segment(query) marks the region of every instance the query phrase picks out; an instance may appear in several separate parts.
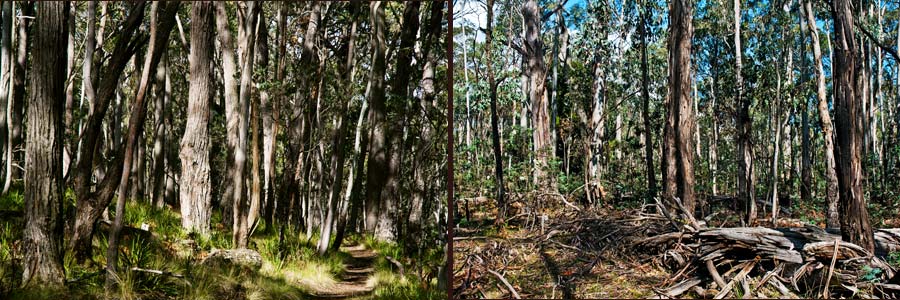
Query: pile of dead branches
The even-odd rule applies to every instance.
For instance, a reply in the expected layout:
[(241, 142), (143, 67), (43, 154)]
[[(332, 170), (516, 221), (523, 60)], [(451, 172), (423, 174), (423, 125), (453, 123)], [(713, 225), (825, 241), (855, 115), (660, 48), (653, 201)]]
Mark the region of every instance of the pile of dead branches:
[(814, 226), (791, 228), (744, 227), (722, 228), (707, 228), (705, 224), (683, 214), (687, 221), (678, 223), (671, 212), (659, 209), (674, 225), (666, 227), (680, 229), (647, 237), (635, 243), (638, 249), (658, 254), (657, 261), (674, 273), (665, 288), (656, 291), (661, 298), (678, 297), (690, 291), (703, 298), (735, 298), (756, 297), (767, 298), (828, 297), (895, 298), (900, 295), (900, 276), (895, 277), (896, 270), (884, 260), (889, 253), (900, 250), (900, 229), (879, 229), (875, 231), (876, 251), (871, 253), (854, 244), (842, 241), (839, 233), (827, 231)]

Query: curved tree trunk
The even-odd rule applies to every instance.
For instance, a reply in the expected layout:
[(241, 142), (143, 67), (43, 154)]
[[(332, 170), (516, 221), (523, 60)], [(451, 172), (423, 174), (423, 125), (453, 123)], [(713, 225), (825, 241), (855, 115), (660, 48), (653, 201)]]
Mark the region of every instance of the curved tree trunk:
[(809, 28), (816, 69), (816, 90), (818, 103), (817, 107), (818, 109), (824, 142), (824, 149), (826, 188), (826, 228), (840, 228), (838, 212), (838, 179), (835, 169), (836, 165), (835, 158), (832, 121), (829, 112), (825, 79), (822, 57), (814, 11), (812, 9), (811, 3), (807, 1), (803, 4), (806, 10), (806, 21)]

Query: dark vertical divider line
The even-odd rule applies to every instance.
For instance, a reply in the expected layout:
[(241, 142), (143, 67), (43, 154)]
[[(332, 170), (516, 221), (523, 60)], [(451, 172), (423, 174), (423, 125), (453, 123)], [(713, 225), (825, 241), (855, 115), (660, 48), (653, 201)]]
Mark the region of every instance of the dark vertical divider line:
[(454, 139), (453, 121), (454, 117), (453, 104), (453, 79), (454, 75), (453, 68), (453, 58), (454, 54), (453, 49), (453, 0), (448, 0), (447, 10), (448, 9), (447, 19), (448, 21), (447, 42), (448, 64), (448, 86), (447, 117), (448, 121), (447, 130), (447, 171), (448, 207), (447, 238), (447, 259), (448, 299), (453, 299), (453, 268), (453, 230), (455, 206), (454, 193), (455, 184), (454, 179), (454, 151), (453, 147)]

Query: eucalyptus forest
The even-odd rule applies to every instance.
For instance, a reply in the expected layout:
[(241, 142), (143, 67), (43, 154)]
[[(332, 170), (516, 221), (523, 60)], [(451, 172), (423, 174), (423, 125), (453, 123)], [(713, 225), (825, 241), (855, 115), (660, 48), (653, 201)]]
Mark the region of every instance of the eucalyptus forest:
[(453, 295), (463, 298), (893, 298), (900, 296), (900, 218), (900, 168), (900, 6), (892, 0), (805, 0), (464, 0), (454, 3), (453, 50), (454, 69), (453, 116), (456, 203), (453, 212)]
[(214, 2), (148, 1), (3, 1), (0, 5), (0, 173), (4, 177), (0, 206), (0, 299), (430, 299), (445, 296), (448, 284), (446, 255), (447, 197), (448, 1), (389, 2), (385, 1)]

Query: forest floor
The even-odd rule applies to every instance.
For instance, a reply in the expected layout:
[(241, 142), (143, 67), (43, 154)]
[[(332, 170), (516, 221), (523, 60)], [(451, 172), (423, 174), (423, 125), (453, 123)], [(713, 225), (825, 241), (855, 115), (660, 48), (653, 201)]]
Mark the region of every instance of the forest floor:
[[(542, 203), (513, 203), (508, 222), (503, 226), (494, 225), (496, 208), (492, 200), (481, 197), (460, 200), (460, 219), (454, 233), (454, 293), (463, 298), (637, 298), (662, 297), (672, 287), (696, 277), (686, 273), (702, 273), (692, 266), (673, 268), (668, 252), (648, 251), (646, 247), (638, 246), (643, 240), (670, 231), (669, 222), (656, 212), (655, 206), (647, 203), (627, 203), (588, 208), (549, 201)], [(762, 221), (757, 227), (801, 228), (820, 225), (822, 214), (809, 211), (807, 206), (799, 205), (794, 208), (794, 215), (803, 216), (797, 220), (790, 215), (780, 218), (778, 226)], [(704, 221), (711, 227), (741, 227), (737, 214), (727, 208), (717, 207)], [(679, 297), (711, 298), (718, 290), (700, 288)], [(872, 224), (878, 227), (895, 224), (896, 220), (878, 220)], [(677, 242), (674, 247), (688, 247)], [(758, 287), (753, 290), (760, 293), (764, 292)], [(759, 272), (766, 273), (760, 264)], [(525, 211), (529, 207), (540, 208)], [(726, 275), (735, 276), (735, 272)]]
[[(216, 211), (211, 223), (215, 225), (209, 237), (200, 237), (183, 233), (177, 209), (156, 207), (143, 201), (129, 201), (126, 210), (119, 265), (121, 280), (118, 292), (110, 294), (104, 288), (104, 268), (108, 226), (101, 222), (94, 239), (93, 257), (85, 264), (76, 264), (70, 252), (66, 254), (63, 265), (66, 276), (66, 290), (22, 290), (21, 285), (21, 238), (24, 222), (22, 190), (15, 190), (0, 198), (0, 299), (102, 299), (110, 297), (121, 299), (212, 299), (217, 300), (250, 299), (436, 299), (447, 293), (438, 289), (435, 276), (420, 277), (421, 273), (401, 274), (387, 256), (395, 257), (409, 268), (417, 261), (422, 267), (415, 270), (428, 270), (429, 266), (442, 264), (442, 260), (435, 255), (424, 257), (403, 257), (401, 245), (378, 241), (369, 236), (352, 235), (347, 237), (341, 250), (320, 255), (315, 250), (317, 237), (307, 237), (298, 230), (285, 230), (283, 242), (279, 242), (279, 234), (261, 225), (251, 238), (249, 248), (258, 252), (262, 258), (262, 265), (255, 269), (232, 265), (206, 265), (203, 259), (218, 249), (231, 249), (231, 236)], [(160, 270), (163, 275), (137, 271), (133, 269)], [(74, 200), (68, 198), (66, 212), (73, 211)]]
[(373, 292), (375, 283), (373, 276), (375, 272), (374, 266), (374, 262), (378, 255), (375, 251), (367, 248), (361, 244), (352, 246), (342, 247), (341, 251), (350, 255), (345, 258), (344, 265), (345, 269), (340, 276), (340, 280), (333, 285), (322, 287), (317, 287), (310, 291), (314, 298), (327, 299), (343, 299), (348, 298), (361, 299)]

